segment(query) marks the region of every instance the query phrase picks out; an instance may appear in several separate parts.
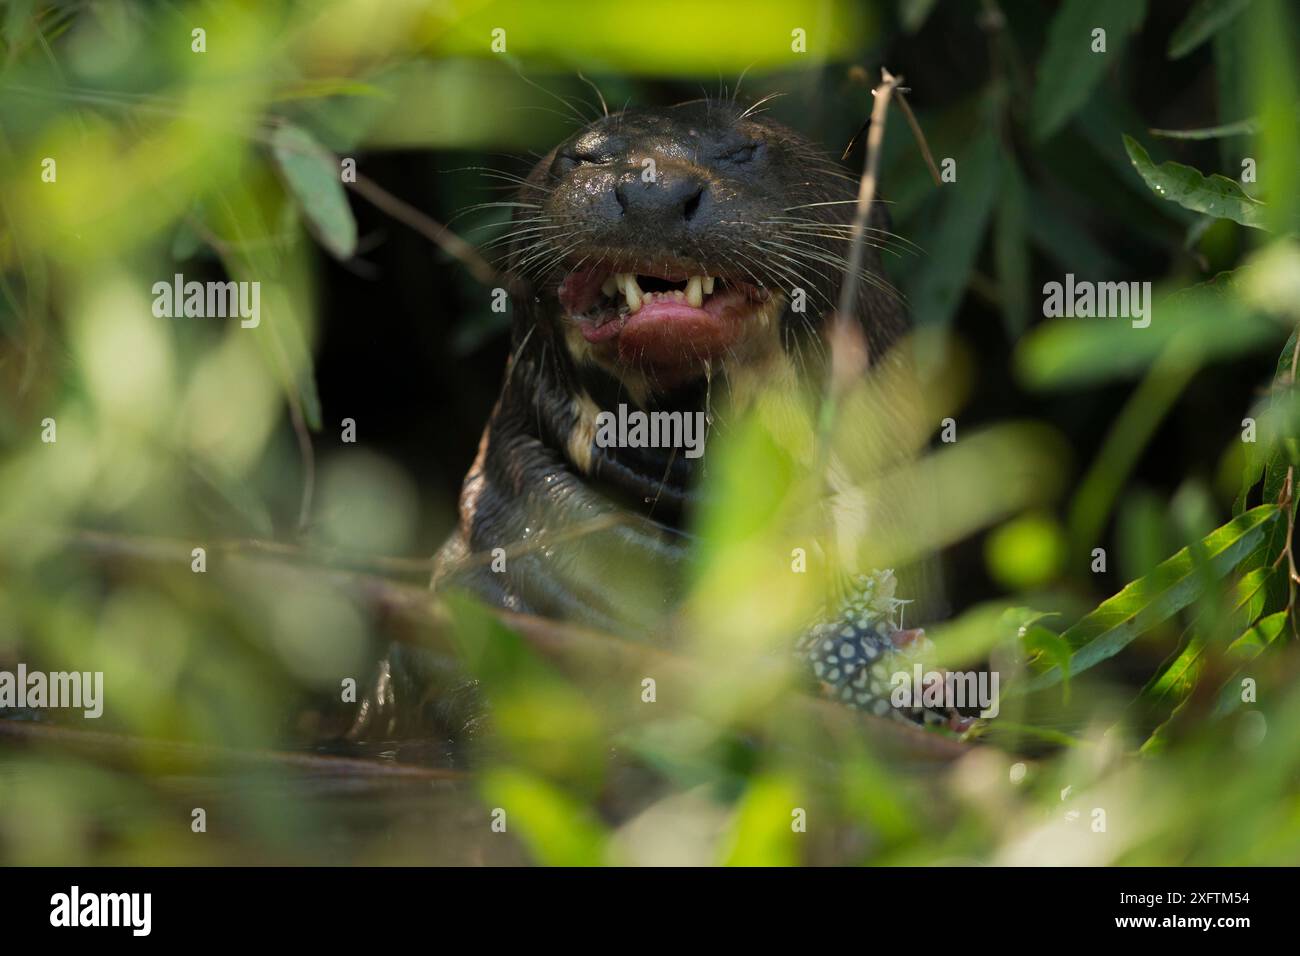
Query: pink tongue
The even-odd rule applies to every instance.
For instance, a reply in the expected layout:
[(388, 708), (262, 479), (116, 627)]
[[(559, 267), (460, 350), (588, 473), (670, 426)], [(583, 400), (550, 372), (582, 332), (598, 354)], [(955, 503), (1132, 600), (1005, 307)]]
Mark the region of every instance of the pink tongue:
[(582, 315), (596, 302), (603, 279), (601, 273), (593, 269), (568, 274), (561, 283), (558, 292), (558, 298), (561, 304), (570, 315)]
[(680, 302), (655, 301), (643, 306), (636, 314), (627, 318), (618, 338), (619, 354), (625, 360), (638, 360), (660, 365), (671, 365), (701, 361), (719, 356), (738, 340), (741, 324)]

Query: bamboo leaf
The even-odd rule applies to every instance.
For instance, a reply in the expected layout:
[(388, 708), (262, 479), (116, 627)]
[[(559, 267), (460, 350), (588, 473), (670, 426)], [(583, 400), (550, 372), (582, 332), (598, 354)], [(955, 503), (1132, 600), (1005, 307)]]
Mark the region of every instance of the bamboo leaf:
[(1177, 691), (1180, 697), (1193, 686), (1207, 644), (1213, 634), (1208, 631), (1234, 633), (1246, 628), (1258, 618), (1264, 607), (1267, 583), (1273, 572), (1270, 568), (1258, 568), (1244, 575), (1237, 587), (1237, 602), (1221, 629), (1210, 628), (1198, 620), (1186, 645), (1170, 665), (1166, 668), (1143, 689), (1143, 694), (1160, 700)]
[[(1070, 660), (1070, 672), (1074, 676), (1115, 655), (1141, 634), (1166, 620), (1193, 601), (1204, 591), (1207, 578), (1222, 578), (1235, 568), (1259, 543), (1278, 517), (1278, 509), (1272, 505), (1264, 505), (1252, 510), (1214, 531), (1197, 545), (1203, 550), (1205, 568), (1199, 566), (1191, 548), (1185, 548), (1159, 566), (1150, 574), (1131, 583), (1061, 635), (1073, 650)], [(1013, 693), (1023, 694), (1055, 685), (1062, 679), (1062, 668), (1054, 667), (1017, 687)]]
[(1212, 717), (1222, 717), (1230, 713), (1242, 703), (1241, 696), (1240, 676), (1243, 670), (1276, 640), (1286, 629), (1289, 613), (1283, 609), (1258, 621), (1229, 646), (1228, 653), (1241, 663), (1233, 675), (1222, 687)]

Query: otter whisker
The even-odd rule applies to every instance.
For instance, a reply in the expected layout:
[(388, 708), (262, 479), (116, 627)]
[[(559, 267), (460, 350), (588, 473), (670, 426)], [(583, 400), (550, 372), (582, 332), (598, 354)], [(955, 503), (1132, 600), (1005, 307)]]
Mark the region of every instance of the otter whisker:
[(566, 228), (566, 224), (555, 224), (553, 225), (539, 225), (513, 231), (493, 239), (485, 244), (482, 248), (488, 249), (514, 242), (525, 238), (532, 242), (538, 241), (544, 238), (546, 233)]
[(764, 104), (776, 98), (786, 95), (784, 92), (775, 92), (761, 98), (742, 113), (739, 118), (743, 119), (761, 111), (760, 107)]
[[(584, 241), (580, 238), (557, 250), (554, 246), (543, 246), (535, 250), (513, 265), (513, 271), (523, 277), (543, 275), (569, 255), (581, 247)], [(556, 238), (556, 242), (585, 232), (585, 230), (575, 230), (574, 232)]]
[(746, 240), (746, 244), (761, 253), (768, 254), (774, 253), (789, 262), (791, 266), (782, 266), (777, 263), (771, 262), (765, 263), (768, 267), (778, 271), (789, 281), (793, 280), (797, 288), (808, 288), (821, 293), (820, 284), (816, 282), (809, 282), (797, 269), (804, 263), (800, 263), (781, 252), (769, 247), (769, 243), (764, 240)]
[[(902, 301), (902, 296), (892, 285), (865, 267), (857, 272), (859, 278), (873, 287)], [(844, 275), (849, 275), (848, 267), (835, 262), (833, 258), (829, 259), (804, 250), (787, 247), (787, 251), (791, 254), (811, 261), (820, 262), (835, 267)]]
[(856, 205), (856, 199), (848, 199), (846, 200), (831, 200), (808, 203), (787, 207), (783, 210), (787, 212), (800, 209), (838, 205)]

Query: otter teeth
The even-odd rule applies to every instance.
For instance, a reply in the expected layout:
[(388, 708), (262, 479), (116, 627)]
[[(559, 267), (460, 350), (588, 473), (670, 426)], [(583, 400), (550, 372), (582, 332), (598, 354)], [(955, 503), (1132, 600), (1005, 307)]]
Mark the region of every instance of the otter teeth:
[(689, 277), (684, 290), (673, 290), (661, 293), (645, 292), (640, 288), (636, 275), (632, 273), (612, 273), (604, 281), (600, 289), (604, 295), (610, 297), (620, 295), (624, 298), (630, 314), (636, 314), (645, 303), (656, 298), (669, 298), (686, 303), (695, 308), (702, 308), (705, 296), (713, 294), (716, 281), (714, 277), (699, 275)]
[(701, 276), (691, 276), (687, 283), (685, 293), (685, 298), (688, 304), (695, 308), (700, 308), (703, 303), (703, 297), (702, 284), (703, 280)]
[(630, 313), (635, 314), (642, 306), (643, 294), (637, 282), (635, 274), (621, 273), (617, 275), (617, 284), (627, 303)]

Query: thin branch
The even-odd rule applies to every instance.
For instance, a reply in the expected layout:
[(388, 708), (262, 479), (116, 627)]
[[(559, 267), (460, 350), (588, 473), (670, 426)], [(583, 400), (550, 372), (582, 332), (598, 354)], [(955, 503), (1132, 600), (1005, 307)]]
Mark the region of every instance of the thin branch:
[(462, 771), (408, 764), (316, 754), (266, 750), (248, 750), (188, 742), (174, 741), (77, 729), (28, 721), (0, 720), (0, 738), (71, 751), (105, 763), (117, 765), (147, 762), (153, 765), (161, 761), (189, 768), (197, 766), (272, 767), (324, 776), (456, 781), (468, 779), (469, 775)]
[(465, 266), (475, 279), (487, 286), (501, 285), (502, 279), (500, 275), (475, 247), (432, 217), (390, 193), (365, 176), (357, 174), (356, 181), (346, 183), (349, 187), (379, 209), (423, 235)]
[(908, 103), (902, 89), (897, 89), (896, 93), (899, 105), (919, 147), (936, 186), (942, 186), (942, 179), (925, 136)]
[(865, 233), (875, 196), (886, 115), (892, 93), (901, 80), (882, 67), (883, 83), (874, 90), (875, 97), (867, 139), (866, 154), (851, 231), (851, 241), (848, 263), (840, 290), (837, 308), (831, 324), (832, 367), (829, 398), (833, 405), (867, 365), (866, 345), (857, 322), (856, 302), (860, 275), (865, 257)]

